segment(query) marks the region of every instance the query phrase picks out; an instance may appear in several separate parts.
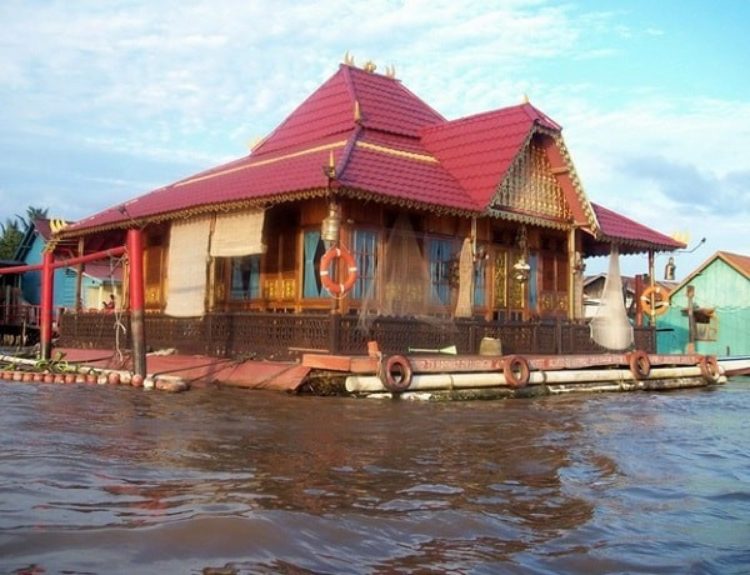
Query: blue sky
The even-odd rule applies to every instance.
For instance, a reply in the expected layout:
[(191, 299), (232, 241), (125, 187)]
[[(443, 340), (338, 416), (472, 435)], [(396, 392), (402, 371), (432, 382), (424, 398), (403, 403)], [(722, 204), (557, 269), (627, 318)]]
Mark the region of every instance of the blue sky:
[[(677, 254), (678, 278), (687, 274), (717, 249), (750, 254), (750, 81), (745, 62), (750, 55), (750, 2), (646, 1), (428, 1), (370, 0), (362, 2), (147, 1), (64, 1), (3, 0), (0, 13), (0, 222), (32, 205), (49, 208), (50, 216), (77, 219), (202, 169), (247, 153), (250, 142), (268, 133), (315, 88), (334, 72), (348, 50), (359, 65), (372, 58), (382, 69), (392, 64), (403, 83), (449, 119), (518, 103), (526, 93), (532, 102), (564, 127), (563, 134), (589, 198), (663, 232), (689, 234), (691, 246), (704, 236), (707, 242), (692, 254)], [(624, 258), (623, 273), (645, 273), (646, 257)], [(589, 272), (605, 269), (602, 258), (589, 261)], [(661, 270), (667, 256), (659, 256), (656, 265)]]

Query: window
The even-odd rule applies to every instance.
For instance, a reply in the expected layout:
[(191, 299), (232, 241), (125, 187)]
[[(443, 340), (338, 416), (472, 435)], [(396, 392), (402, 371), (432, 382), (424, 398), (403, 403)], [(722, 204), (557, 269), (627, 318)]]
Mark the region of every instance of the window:
[(358, 271), (358, 277), (350, 296), (355, 299), (362, 299), (366, 297), (373, 297), (375, 294), (375, 278), (377, 262), (377, 245), (378, 247), (377, 234), (375, 231), (358, 229), (354, 231), (353, 238), (353, 255), (355, 259)]
[(487, 260), (485, 257), (480, 257), (474, 264), (474, 276), (473, 280), (474, 284), (474, 306), (483, 307), (486, 305), (486, 282)]
[(429, 256), (430, 272), (431, 294), (432, 303), (446, 305), (451, 304), (451, 292), (450, 285), (452, 277), (452, 241), (447, 239), (429, 238)]
[(230, 258), (230, 265), (231, 283), (230, 294), (230, 300), (244, 300), (260, 298), (260, 255), (251, 255), (249, 256)]
[(716, 341), (718, 333), (718, 317), (714, 310), (707, 310), (699, 309), (694, 312), (695, 324), (695, 337), (697, 341)]
[(321, 237), (320, 229), (311, 229), (304, 232), (304, 262), (303, 285), (303, 298), (318, 298), (326, 296), (320, 278), (320, 261), (325, 253), (325, 247)]
[(535, 312), (537, 308), (538, 296), (538, 255), (535, 253), (530, 253), (529, 258), (528, 297), (529, 309)]

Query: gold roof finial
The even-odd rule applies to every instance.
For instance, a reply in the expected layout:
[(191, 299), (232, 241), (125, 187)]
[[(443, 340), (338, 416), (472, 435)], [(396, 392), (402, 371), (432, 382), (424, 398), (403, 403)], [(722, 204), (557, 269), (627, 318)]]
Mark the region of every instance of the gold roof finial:
[(335, 159), (333, 150), (329, 150), (329, 160), (326, 172), (328, 177), (332, 179), (336, 177)]
[(354, 58), (352, 55), (351, 56), (348, 50), (347, 50), (344, 56), (344, 61), (343, 63), (348, 66), (353, 66), (355, 65)]
[(524, 104), (528, 104), (531, 102), (527, 93), (524, 93), (523, 96), (522, 103)]
[(394, 79), (396, 74), (396, 70), (394, 65), (388, 65), (390, 66), (386, 66), (386, 76), (389, 78)]
[(356, 122), (360, 122), (362, 118), (361, 115), (361, 111), (360, 104), (358, 100), (355, 100), (354, 105), (354, 121)]
[(363, 70), (369, 73), (374, 73), (377, 68), (376, 64), (371, 60), (368, 60), (363, 67)]
[(53, 235), (57, 234), (65, 228), (69, 224), (65, 220), (58, 218), (52, 218), (50, 221), (50, 229)]
[(254, 137), (248, 144), (248, 147), (251, 153), (253, 152), (265, 141), (266, 137), (256, 136), (258, 137)]

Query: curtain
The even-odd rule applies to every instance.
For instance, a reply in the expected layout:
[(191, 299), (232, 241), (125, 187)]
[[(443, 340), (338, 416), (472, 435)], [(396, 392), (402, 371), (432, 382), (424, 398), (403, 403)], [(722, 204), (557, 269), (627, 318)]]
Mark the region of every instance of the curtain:
[(459, 268), (459, 283), (458, 298), (455, 313), (455, 317), (471, 317), (472, 313), (472, 294), (474, 270), (473, 262), (472, 245), (471, 239), (467, 237), (464, 239), (462, 248), (460, 253)]
[(167, 302), (165, 314), (177, 317), (191, 317), (203, 315), (205, 310), (206, 270), (209, 236), (211, 225), (211, 216), (182, 222), (176, 221), (171, 226), (167, 273)]
[(265, 213), (262, 209), (229, 214), (217, 214), (211, 240), (210, 255), (214, 257), (236, 257), (263, 253), (263, 230)]

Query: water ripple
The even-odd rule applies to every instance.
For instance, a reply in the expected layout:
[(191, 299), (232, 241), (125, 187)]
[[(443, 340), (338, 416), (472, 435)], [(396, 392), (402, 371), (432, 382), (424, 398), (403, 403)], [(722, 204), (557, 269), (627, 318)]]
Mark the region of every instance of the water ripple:
[(172, 572), (212, 575), (275, 573), (415, 573), (744, 573), (750, 561), (750, 423), (750, 379), (740, 379), (714, 391), (599, 395), (512, 401), (441, 404), (361, 401), (337, 398), (300, 398), (272, 393), (204, 389), (177, 396), (147, 394), (126, 388), (0, 383), (0, 421), (5, 435), (0, 447), (0, 573), (99, 573)]

